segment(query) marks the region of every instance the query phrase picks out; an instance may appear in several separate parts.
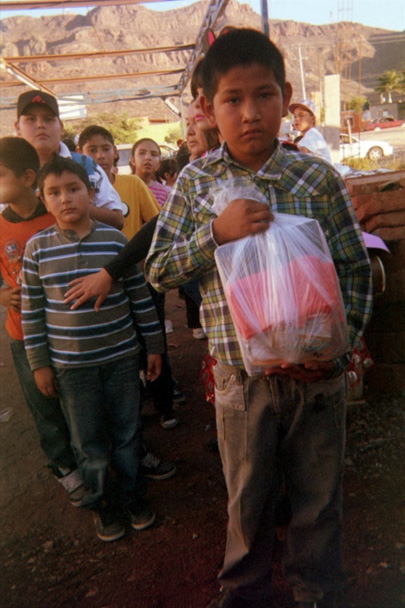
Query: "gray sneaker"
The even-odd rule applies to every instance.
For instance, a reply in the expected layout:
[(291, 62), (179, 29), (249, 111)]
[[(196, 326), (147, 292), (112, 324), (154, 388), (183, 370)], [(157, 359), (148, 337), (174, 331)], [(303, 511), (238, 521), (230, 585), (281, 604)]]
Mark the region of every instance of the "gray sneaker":
[(163, 460), (158, 457), (147, 451), (141, 459), (140, 462), (140, 469), (142, 474), (146, 477), (156, 480), (162, 480), (171, 478), (176, 472), (176, 467), (174, 463), (170, 461)]
[(125, 528), (117, 519), (116, 515), (112, 510), (107, 507), (101, 507), (93, 512), (93, 518), (98, 538), (105, 542), (109, 542), (117, 540), (123, 537), (125, 533)]
[(131, 526), (136, 530), (142, 530), (147, 528), (151, 526), (154, 522), (156, 518), (156, 514), (152, 510), (149, 504), (145, 499), (141, 498), (137, 498), (129, 507), (130, 516), (131, 522)]
[(86, 489), (83, 482), (79, 469), (71, 471), (59, 468), (58, 472), (55, 471), (55, 475), (58, 481), (66, 491), (69, 496), (69, 500), (71, 505), (76, 507), (80, 507), (83, 499), (86, 493)]

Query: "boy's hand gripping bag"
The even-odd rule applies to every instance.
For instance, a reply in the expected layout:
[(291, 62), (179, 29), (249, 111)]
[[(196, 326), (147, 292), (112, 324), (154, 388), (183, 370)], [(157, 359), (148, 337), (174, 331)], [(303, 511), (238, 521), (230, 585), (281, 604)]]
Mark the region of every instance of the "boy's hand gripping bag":
[[(246, 370), (250, 374), (258, 373), (286, 362), (300, 364), (310, 361), (330, 361), (347, 352), (349, 347), (345, 312), (336, 271), (322, 230), (317, 220), (295, 215), (275, 213), (269, 228), (266, 232), (250, 236), (218, 247), (214, 254), (231, 315), (234, 323)], [(226, 204), (237, 198), (249, 198), (263, 202), (263, 194), (238, 186), (222, 190), (215, 195), (214, 211), (219, 214)]]

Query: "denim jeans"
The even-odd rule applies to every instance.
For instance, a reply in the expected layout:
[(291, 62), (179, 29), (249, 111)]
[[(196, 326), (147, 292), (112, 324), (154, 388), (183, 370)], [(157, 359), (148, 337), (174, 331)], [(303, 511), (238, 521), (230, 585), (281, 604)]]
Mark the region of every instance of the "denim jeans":
[(40, 440), (40, 445), (48, 460), (48, 466), (56, 472), (58, 468), (66, 468), (72, 470), (77, 468), (75, 457), (70, 444), (70, 436), (69, 429), (60, 405), (59, 399), (49, 398), (43, 395), (38, 389), (26, 355), (24, 344), (22, 340), (10, 339), (10, 345), (15, 368), (28, 406), (33, 416), (35, 424)]
[[(128, 506), (133, 500), (138, 489), (139, 449), (140, 444), (139, 385), (139, 370), (137, 356), (121, 359), (101, 365), (75, 369), (69, 368), (57, 368), (61, 404), (69, 426), (74, 451), (85, 485), (89, 491), (82, 504), (89, 507), (97, 507), (104, 498), (123, 507)], [(113, 491), (107, 484), (107, 473), (110, 465), (115, 473), (115, 485)]]
[(317, 600), (345, 585), (341, 552), (342, 482), (345, 436), (345, 403), (346, 389), (344, 376), (310, 385), (285, 377), (247, 376), (244, 371), (218, 362), (214, 368), (218, 441), (228, 493), (228, 521), (227, 542), (223, 568), (219, 576), (222, 586), (235, 589), (247, 596), (261, 595), (267, 598), (271, 593), (272, 556), (275, 527), (275, 507), (278, 499), (281, 471), (284, 477), (292, 509), (292, 517), (287, 534), (284, 560), (284, 571), (297, 601)]

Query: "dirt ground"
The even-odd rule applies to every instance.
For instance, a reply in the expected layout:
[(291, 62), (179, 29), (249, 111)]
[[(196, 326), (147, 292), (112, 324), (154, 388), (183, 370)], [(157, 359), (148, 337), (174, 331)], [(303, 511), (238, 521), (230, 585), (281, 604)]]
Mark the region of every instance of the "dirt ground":
[[(202, 608), (219, 592), (216, 577), (223, 556), (226, 525), (226, 496), (218, 454), (207, 449), (207, 441), (215, 435), (214, 407), (206, 403), (198, 374), (207, 342), (194, 340), (185, 325), (185, 306), (174, 291), (167, 298), (167, 318), (173, 321), (174, 332), (168, 335), (171, 362), (175, 375), (187, 397), (187, 403), (178, 411), (181, 422), (178, 428), (169, 431), (161, 428), (153, 408), (146, 406), (143, 414), (144, 438), (152, 451), (176, 462), (177, 474), (170, 480), (150, 482), (150, 496), (157, 514), (155, 526), (141, 532), (130, 530), (122, 540), (104, 544), (96, 538), (90, 513), (72, 507), (46, 467), (30, 414), (27, 409), (12, 365), (6, 332), (0, 329), (0, 411), (9, 406), (13, 409), (10, 421), (0, 423), (0, 608)], [(366, 401), (350, 407), (348, 418), (348, 444), (344, 487), (345, 497), (344, 551), (348, 580), (348, 608), (405, 608), (405, 546), (404, 491), (405, 463), (404, 442), (405, 396), (366, 394)], [(280, 541), (275, 556), (275, 584), (276, 608), (290, 608), (292, 599), (281, 573), (280, 558), (282, 546)], [(4, 324), (4, 312), (0, 313), (1, 328)]]

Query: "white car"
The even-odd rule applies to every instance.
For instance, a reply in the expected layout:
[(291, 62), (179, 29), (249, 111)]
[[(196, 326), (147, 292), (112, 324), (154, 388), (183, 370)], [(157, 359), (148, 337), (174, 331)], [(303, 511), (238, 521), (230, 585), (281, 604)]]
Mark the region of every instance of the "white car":
[[(129, 165), (133, 144), (118, 144), (117, 147), (119, 158), (117, 165), (119, 169), (119, 173), (124, 174), (131, 174), (131, 170)], [(160, 148), (161, 152), (161, 159), (170, 158), (174, 158), (176, 152), (175, 148), (167, 144), (158, 144)]]
[(352, 135), (350, 139), (348, 134), (341, 134), (340, 139), (341, 140), (340, 147), (340, 161), (351, 158), (367, 158), (376, 161), (386, 156), (389, 156), (393, 154), (393, 147), (387, 142), (380, 140), (370, 140), (368, 139), (360, 140)]

